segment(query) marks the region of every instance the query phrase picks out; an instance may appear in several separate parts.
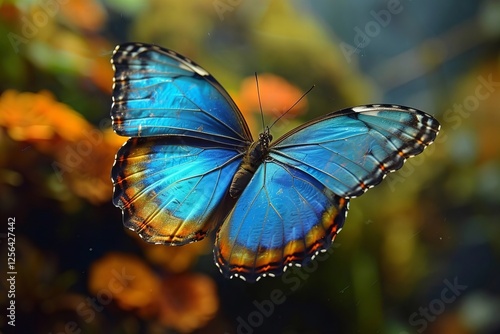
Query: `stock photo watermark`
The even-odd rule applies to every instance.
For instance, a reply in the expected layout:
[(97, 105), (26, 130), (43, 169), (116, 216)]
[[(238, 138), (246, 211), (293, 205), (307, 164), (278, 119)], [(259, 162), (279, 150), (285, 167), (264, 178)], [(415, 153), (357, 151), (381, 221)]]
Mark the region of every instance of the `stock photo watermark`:
[(13, 32), (8, 32), (7, 37), (12, 47), (17, 54), (21, 44), (26, 44), (36, 37), (40, 30), (44, 28), (55, 15), (59, 12), (60, 6), (66, 4), (70, 0), (41, 0), (35, 5), (37, 5), (31, 13), (27, 15), (23, 15), (20, 20), (22, 24), (19, 35)]
[(7, 262), (6, 279), (8, 287), (6, 291), (7, 297), (7, 324), (10, 326), (15, 327), (16, 315), (16, 277), (17, 273), (16, 268), (16, 246), (15, 231), (16, 217), (8, 217), (7, 222), (7, 232), (6, 236), (7, 240)]
[(378, 11), (371, 10), (370, 15), (373, 19), (365, 23), (364, 27), (355, 26), (353, 29), (355, 33), (353, 40), (353, 45), (346, 42), (341, 42), (339, 46), (344, 56), (349, 64), (352, 60), (352, 56), (368, 46), (374, 38), (376, 38), (381, 33), (382, 29), (387, 27), (392, 20), (393, 16), (400, 14), (404, 8), (400, 0), (388, 0), (386, 8)]
[(477, 78), (478, 83), (474, 89), (474, 93), (469, 95), (463, 99), (462, 103), (454, 103), (453, 107), (446, 110), (443, 116), (446, 123), (449, 123), (451, 129), (457, 129), (462, 123), (463, 119), (467, 118), (475, 111), (480, 107), (481, 101), (485, 101), (490, 97), (492, 93), (500, 87), (500, 81), (494, 81), (491, 73), (485, 78), (479, 75)]
[[(448, 108), (443, 115), (444, 122), (442, 128), (455, 130), (461, 126), (464, 119), (467, 119), (471, 114), (479, 109), (482, 101), (487, 100), (500, 86), (500, 81), (495, 81), (491, 73), (487, 76), (478, 76), (476, 85), (473, 92), (465, 97), (461, 102), (454, 103), (452, 107)], [(425, 149), (427, 154), (414, 157), (406, 162), (405, 167), (387, 179), (387, 183), (391, 191), (395, 191), (398, 183), (404, 183), (426, 159), (434, 153), (436, 149), (436, 145), (432, 145)], [(444, 143), (449, 139), (445, 134), (441, 134), (436, 139), (435, 143)]]
[(447, 278), (443, 282), (445, 286), (441, 291), (439, 298), (433, 299), (424, 307), (419, 307), (418, 311), (412, 313), (409, 317), (409, 323), (411, 326), (418, 327), (416, 332), (421, 333), (427, 329), (429, 323), (435, 321), (439, 315), (443, 313), (448, 305), (456, 301), (459, 296), (468, 288), (468, 286), (460, 284), (455, 276), (452, 283)]

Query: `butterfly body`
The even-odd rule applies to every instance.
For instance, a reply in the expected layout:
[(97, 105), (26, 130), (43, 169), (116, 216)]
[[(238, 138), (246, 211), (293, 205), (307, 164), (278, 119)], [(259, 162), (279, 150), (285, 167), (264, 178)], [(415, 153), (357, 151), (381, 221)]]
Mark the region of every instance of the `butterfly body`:
[(267, 130), (259, 135), (259, 139), (251, 144), (246, 151), (240, 166), (232, 180), (229, 192), (230, 196), (234, 198), (238, 198), (242, 191), (247, 186), (260, 164), (268, 157), (269, 151), (269, 145), (272, 139), (268, 128), (265, 129)]
[(116, 47), (112, 60), (115, 72), (111, 115), (115, 132), (131, 137), (117, 153), (112, 171), (114, 190), (113, 203), (122, 209), (124, 225), (135, 231), (146, 241), (170, 245), (180, 245), (200, 240), (211, 231), (217, 231), (214, 254), (216, 262), (224, 276), (254, 281), (264, 276), (280, 275), (288, 266), (307, 264), (317, 253), (326, 251), (344, 224), (350, 198), (358, 196), (382, 181), (386, 174), (400, 168), (406, 159), (419, 153), (435, 139), (440, 127), (433, 117), (416, 109), (394, 105), (373, 105), (354, 107), (331, 113), (300, 126), (274, 141), (267, 127), (254, 142), (243, 116), (222, 86), (202, 67), (173, 51), (147, 44), (129, 43)]

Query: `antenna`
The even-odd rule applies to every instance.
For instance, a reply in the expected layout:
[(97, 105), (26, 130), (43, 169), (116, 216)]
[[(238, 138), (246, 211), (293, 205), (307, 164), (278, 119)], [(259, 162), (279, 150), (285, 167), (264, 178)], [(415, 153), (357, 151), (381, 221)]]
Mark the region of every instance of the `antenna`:
[(254, 72), (255, 76), (257, 91), (259, 106), (261, 115), (262, 127), (263, 131), (265, 128), (265, 124), (264, 119), (262, 106), (261, 101), (260, 90), (258, 78), (257, 72)]
[[(310, 89), (303, 94), (291, 107), (277, 118), (269, 127), (270, 130), (283, 116), (284, 116), (298, 104), (305, 96), (315, 88), (315, 85), (313, 85)], [(260, 96), (259, 98), (259, 103), (260, 101)], [(261, 112), (262, 114), (262, 111)]]

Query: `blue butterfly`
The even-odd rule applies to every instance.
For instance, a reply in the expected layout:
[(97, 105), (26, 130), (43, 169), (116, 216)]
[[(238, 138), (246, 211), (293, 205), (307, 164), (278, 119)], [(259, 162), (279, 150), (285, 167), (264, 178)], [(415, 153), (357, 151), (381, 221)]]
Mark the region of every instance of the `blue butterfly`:
[(326, 251), (344, 224), (350, 198), (358, 196), (382, 181), (386, 174), (402, 167), (406, 159), (422, 152), (437, 136), (440, 126), (437, 120), (422, 111), (397, 105), (367, 105), (340, 110), (311, 121), (291, 131), (274, 142), (267, 127), (255, 142), (242, 115), (223, 87), (204, 69), (192, 61), (172, 51), (154, 45), (127, 43), (116, 47), (112, 59), (114, 71), (113, 102), (111, 110), (114, 132), (130, 138), (117, 153), (112, 171), (114, 190), (113, 203), (123, 211), (124, 225), (135, 231), (148, 242), (171, 245), (181, 245), (203, 239), (210, 231), (217, 230), (214, 254), (216, 263), (226, 277), (237, 277), (249, 281), (281, 274), (288, 266), (304, 264), (320, 252)]

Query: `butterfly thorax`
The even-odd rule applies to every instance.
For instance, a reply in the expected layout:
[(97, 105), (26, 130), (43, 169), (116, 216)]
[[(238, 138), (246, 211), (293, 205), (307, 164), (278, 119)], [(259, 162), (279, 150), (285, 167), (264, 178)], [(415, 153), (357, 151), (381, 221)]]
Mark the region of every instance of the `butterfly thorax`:
[(248, 148), (239, 167), (232, 180), (230, 187), (230, 196), (234, 198), (238, 198), (242, 191), (247, 186), (258, 167), (267, 158), (269, 151), (269, 145), (272, 139), (272, 135), (268, 132), (270, 128), (266, 127), (265, 131), (259, 135), (259, 139), (251, 144)]

